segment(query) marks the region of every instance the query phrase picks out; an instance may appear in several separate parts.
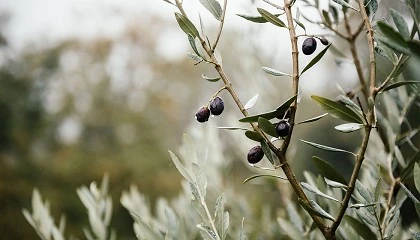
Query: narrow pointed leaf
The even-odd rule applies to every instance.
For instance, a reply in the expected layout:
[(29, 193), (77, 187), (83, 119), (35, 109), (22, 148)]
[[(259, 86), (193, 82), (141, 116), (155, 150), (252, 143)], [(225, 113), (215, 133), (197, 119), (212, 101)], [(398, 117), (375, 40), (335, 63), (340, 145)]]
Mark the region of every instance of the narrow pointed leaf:
[(409, 39), (410, 35), (409, 29), (407, 24), (402, 15), (397, 11), (391, 8), (390, 11), (391, 16), (392, 16), (394, 23), (402, 37), (405, 39)]
[(261, 146), (264, 153), (264, 154), (270, 162), (270, 163), (274, 165), (274, 160), (270, 149), (267, 143), (263, 140), (262, 142), (261, 140)]
[(365, 0), (365, 2), (368, 1), (368, 5), (366, 7), (366, 2), (365, 5), (366, 9), (369, 16), (370, 21), (372, 21), (372, 19), (373, 19), (376, 12), (378, 8), (378, 1), (376, 0)]
[(306, 30), (306, 29), (303, 23), (302, 23), (297, 19), (295, 18), (293, 19), (297, 25), (301, 27), (305, 32)]
[(340, 103), (318, 96), (311, 96), (311, 98), (315, 101), (326, 111), (333, 116), (340, 119), (350, 122), (363, 123), (363, 121), (357, 113), (350, 108)]
[(199, 36), (199, 32), (191, 21), (183, 15), (178, 13), (175, 13), (175, 17), (181, 29), (187, 34), (189, 34), (195, 38), (195, 37)]
[(282, 27), (286, 27), (286, 26), (283, 21), (282, 21), (277, 17), (266, 10), (265, 10), (261, 8), (257, 8), (257, 10), (261, 15), (261, 16), (269, 22), (277, 26)]
[(187, 52), (187, 56), (198, 63), (204, 61), (204, 59), (198, 55), (194, 53)]
[(360, 220), (349, 215), (347, 215), (346, 214), (345, 219), (357, 234), (359, 234), (363, 239), (368, 240), (377, 239), (377, 237), (367, 225), (363, 224)]
[(296, 95), (292, 97), (287, 100), (280, 106), (276, 109), (277, 113), (281, 115), (283, 115), (289, 108), (293, 102), (297, 99), (298, 95)]
[(328, 179), (324, 177), (324, 181), (325, 181), (327, 185), (333, 188), (338, 188), (347, 189), (347, 186), (339, 182), (333, 181)]
[(199, 229), (201, 237), (205, 240), (216, 240), (220, 239), (216, 233), (209, 227), (202, 224), (198, 224), (197, 227)]
[(244, 106), (245, 109), (249, 109), (253, 107), (256, 103), (258, 101), (259, 95), (260, 94), (255, 94)]
[(416, 84), (420, 84), (420, 81), (401, 81), (403, 82), (398, 82), (390, 85), (384, 88), (381, 92), (381, 93), (392, 89), (397, 88), (401, 86)]
[(415, 232), (414, 230), (410, 229), (410, 231), (412, 235), (415, 240), (420, 240), (420, 232)]
[(209, 77), (204, 74), (202, 74), (202, 78), (208, 81), (212, 82), (216, 82), (220, 80), (222, 78), (218, 77)]
[(195, 53), (196, 54), (202, 58), (203, 58), (199, 52), (196, 45), (195, 41), (195, 37), (190, 34), (186, 34), (188, 35), (188, 39), (191, 47)]
[(313, 193), (321, 197), (338, 202), (339, 204), (340, 202), (340, 201), (320, 191), (320, 190), (313, 186), (307, 183), (303, 182), (301, 182), (301, 186), (308, 191)]
[(331, 221), (335, 221), (335, 219), (328, 213), (318, 205), (315, 201), (311, 200), (309, 200), (311, 209), (318, 214), (318, 216), (331, 220)]
[(247, 131), (250, 129), (238, 127), (217, 127), (218, 129), (227, 130), (242, 130)]
[(401, 188), (409, 199), (414, 203), (420, 203), (419, 201), (414, 195), (404, 184), (400, 183)]
[(264, 141), (264, 138), (258, 133), (254, 131), (249, 130), (245, 132), (246, 137), (247, 137), (252, 140), (254, 141), (261, 142), (259, 141)]
[(278, 137), (278, 135), (274, 126), (271, 122), (264, 118), (260, 117), (259, 119), (258, 117), (258, 126), (266, 133), (274, 137)]
[(243, 185), (244, 184), (250, 181), (251, 180), (261, 177), (269, 177), (276, 178), (280, 179), (285, 180), (287, 181), (288, 179), (284, 177), (275, 175), (263, 174), (258, 174), (260, 175), (256, 175), (249, 177), (243, 181)]
[(364, 125), (363, 124), (353, 123), (345, 123), (347, 124), (343, 124), (336, 126), (335, 127), (336, 130), (344, 133), (348, 133), (356, 131), (364, 127)]
[(275, 110), (268, 112), (260, 114), (247, 117), (243, 118), (238, 121), (243, 122), (257, 122), (259, 117), (266, 118), (264, 119), (270, 120), (276, 117), (282, 116), (288, 109), (292, 103), (296, 100), (297, 96), (298, 95), (295, 95), (287, 100), (280, 106)]
[(302, 121), (295, 124), (296, 125), (307, 123), (314, 122), (319, 120), (324, 117), (328, 115), (328, 113), (324, 113), (324, 114), (318, 116)]
[(302, 69), (301, 75), (308, 70), (313, 66), (320, 61), (331, 45), (330, 43), (328, 46), (327, 46), (313, 58), (303, 70)]
[(218, 1), (214, 0), (199, 0), (202, 5), (218, 20), (220, 21), (222, 16), (222, 8)]
[[(236, 14), (236, 15), (245, 19), (252, 22), (259, 23), (266, 23), (268, 22), (264, 17), (260, 16), (251, 16), (240, 14)], [(272, 14), (277, 17), (281, 15), (279, 14)]]
[(334, 222), (334, 218), (330, 215), (328, 214), (326, 215), (325, 215), (322, 213), (326, 211), (322, 211), (320, 212), (312, 208), (313, 207), (307, 204), (300, 198), (299, 197), (298, 201), (301, 206), (308, 212), (323, 218), (330, 219), (331, 221), (331, 217), (332, 218)]
[(315, 156), (313, 156), (312, 159), (314, 163), (317, 168), (321, 173), (321, 175), (328, 179), (338, 182), (345, 185), (347, 184), (347, 182), (340, 172), (335, 169), (330, 163), (324, 160), (319, 157)]
[(380, 21), (376, 23), (378, 24), (377, 25), (381, 31), (381, 32), (385, 37), (385, 38), (379, 35), (377, 37), (378, 39), (389, 47), (406, 54), (410, 54), (410, 51), (406, 42), (402, 36), (401, 34), (400, 34), (391, 27), (385, 23)]
[(178, 158), (173, 152), (169, 151), (170, 156), (175, 165), (177, 169), (181, 174), (184, 178), (190, 182), (193, 182), (192, 178), (185, 168), (184, 166)]
[(344, 7), (346, 7), (354, 10), (358, 12), (360, 12), (359, 10), (355, 8), (351, 5), (346, 2), (347, 1), (341, 0), (333, 0), (334, 2), (343, 6)]
[(307, 141), (301, 139), (299, 140), (307, 144), (317, 148), (320, 149), (333, 152), (342, 152), (351, 154), (355, 156), (356, 156), (356, 154), (352, 152), (345, 150), (331, 147), (315, 143)]
[(286, 73), (284, 73), (274, 69), (266, 67), (262, 67), (263, 70), (267, 73), (274, 76), (287, 76), (291, 77), (291, 75)]
[(401, 182), (406, 182), (407, 179), (411, 178), (412, 175), (413, 177), (413, 171), (415, 163), (420, 163), (420, 151), (418, 152), (417, 152), (415, 156), (411, 159), (408, 165), (402, 170), (401, 175)]
[(413, 173), (414, 175), (414, 179), (415, 185), (418, 191), (420, 192), (420, 167), (418, 163), (416, 163), (414, 167)]

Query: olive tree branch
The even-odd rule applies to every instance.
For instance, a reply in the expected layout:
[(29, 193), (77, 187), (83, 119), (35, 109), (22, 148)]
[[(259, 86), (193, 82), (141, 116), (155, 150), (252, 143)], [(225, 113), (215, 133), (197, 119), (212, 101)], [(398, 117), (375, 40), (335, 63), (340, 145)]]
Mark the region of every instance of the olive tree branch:
[[(349, 43), (351, 52), (354, 62), (358, 76), (361, 87), (365, 100), (366, 102), (369, 96), (369, 90), (366, 85), (366, 81), (364, 76), (362, 67), (357, 51), (355, 42), (359, 33), (360, 33), (359, 30), (354, 34), (352, 34), (352, 32), (351, 28), (347, 14), (343, 11), (345, 27), (349, 36), (347, 39), (348, 43)], [(363, 27), (360, 27), (365, 25), (361, 24), (358, 28), (359, 29), (363, 29)]]
[[(296, 194), (306, 203), (309, 204), (309, 201), (301, 186), (297, 181), (295, 176), (291, 168), (286, 159), (285, 154), (290, 143), (292, 134), (293, 133), (294, 123), (297, 107), (297, 100), (295, 100), (290, 107), (291, 111), (291, 115), (289, 119), (291, 126), (290, 132), (284, 141), (281, 147), (281, 151), (276, 153), (282, 165), (282, 168)], [(293, 68), (292, 72), (293, 88), (293, 95), (297, 95), (299, 88), (299, 69), (298, 54), (297, 37), (294, 26), (294, 22), (292, 14), (291, 5), (291, 1), (287, 0), (284, 0), (284, 9), (287, 19), (290, 38), (292, 49), (292, 64)], [(317, 226), (324, 235), (327, 233), (327, 229), (323, 222), (321, 218), (309, 212), (308, 212), (311, 217)]]
[[(349, 202), (355, 188), (355, 184), (361, 168), (369, 141), (371, 131), (373, 127), (375, 119), (375, 110), (374, 106), (370, 105), (368, 110), (367, 117), (368, 121), (365, 127), (363, 139), (358, 153), (356, 159), (356, 163), (353, 170), (348, 187), (347, 191), (340, 207), (338, 215), (333, 223), (330, 228), (331, 234), (335, 239), (335, 232), (340, 224), (343, 217), (348, 207)], [(368, 16), (365, 9), (363, 0), (358, 0), (360, 11), (365, 27), (367, 30), (367, 38), (369, 50), (370, 68), (370, 91), (369, 98), (375, 100), (375, 96), (376, 70), (376, 58), (374, 50), (374, 33)]]
[(227, 0), (224, 0), (223, 8), (222, 12), (219, 26), (218, 31), (215, 42), (213, 44), (211, 48), (213, 52), (214, 51), (220, 39), (221, 34), (223, 29), (225, 18), (226, 11), (227, 5)]

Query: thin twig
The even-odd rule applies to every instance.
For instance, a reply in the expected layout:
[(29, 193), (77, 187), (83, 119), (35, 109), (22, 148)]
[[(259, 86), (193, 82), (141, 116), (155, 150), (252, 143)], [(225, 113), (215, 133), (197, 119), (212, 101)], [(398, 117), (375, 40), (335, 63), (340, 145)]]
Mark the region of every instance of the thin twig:
[(227, 0), (224, 0), (223, 8), (221, 17), (218, 31), (215, 42), (213, 44), (211, 48), (213, 52), (214, 51), (220, 39), (221, 34), (223, 29), (225, 18), (226, 11), (227, 5)]
[(379, 87), (375, 88), (374, 93), (375, 97), (383, 88), (385, 88), (388, 83), (392, 80), (394, 79), (394, 75), (396, 71), (400, 66), (403, 61), (404, 54), (401, 54), (397, 62), (394, 66), (390, 74), (389, 74), (385, 80)]
[(347, 32), (350, 36), (347, 40), (350, 46), (350, 48), (354, 62), (358, 76), (360, 85), (361, 85), (361, 89), (364, 96), (366, 102), (369, 96), (369, 90), (366, 85), (366, 81), (363, 72), (362, 66), (357, 52), (356, 45), (355, 40), (356, 42), (356, 35), (353, 35), (352, 32), (348, 17), (345, 11), (343, 11), (344, 17), (344, 21)]

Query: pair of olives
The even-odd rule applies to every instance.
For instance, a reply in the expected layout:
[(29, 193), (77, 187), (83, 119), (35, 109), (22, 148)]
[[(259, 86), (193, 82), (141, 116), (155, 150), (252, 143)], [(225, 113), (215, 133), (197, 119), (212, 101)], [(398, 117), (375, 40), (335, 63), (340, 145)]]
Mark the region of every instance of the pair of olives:
[(224, 104), (223, 100), (219, 97), (217, 95), (211, 102), (209, 106), (204, 106), (199, 109), (195, 115), (196, 120), (201, 123), (207, 122), (211, 114), (217, 116), (221, 114), (223, 112), (224, 108)]
[[(251, 164), (255, 164), (262, 160), (264, 156), (264, 151), (263, 151), (261, 146), (253, 146), (248, 153), (247, 158), (248, 162)], [(281, 119), (279, 123), (277, 123), (275, 128), (277, 133), (280, 137), (285, 137), (289, 135), (291, 127), (289, 122), (285, 119)]]

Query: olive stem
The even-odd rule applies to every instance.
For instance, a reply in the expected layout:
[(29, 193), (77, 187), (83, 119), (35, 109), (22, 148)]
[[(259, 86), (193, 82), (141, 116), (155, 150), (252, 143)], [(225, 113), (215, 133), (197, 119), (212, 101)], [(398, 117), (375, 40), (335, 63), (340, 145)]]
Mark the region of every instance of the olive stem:
[[(362, 67), (358, 54), (356, 47), (356, 43), (355, 42), (357, 38), (357, 35), (352, 35), (352, 31), (347, 14), (343, 11), (345, 27), (350, 37), (347, 40), (350, 46), (350, 50), (352, 55), (358, 76), (361, 87), (362, 92), (364, 96), (366, 102), (369, 96), (369, 90), (366, 85), (366, 81), (364, 76)], [(355, 32), (358, 34), (358, 31)], [(359, 27), (359, 29), (363, 29), (361, 28)]]
[[(290, 143), (292, 134), (293, 133), (294, 123), (297, 107), (297, 100), (295, 100), (290, 107), (291, 113), (289, 120), (291, 126), (289, 135), (285, 139), (282, 144), (280, 152), (275, 152), (280, 161), (282, 168), (290, 183), (294, 191), (300, 199), (302, 199), (305, 203), (309, 204), (309, 200), (303, 190), (300, 184), (297, 180), (291, 168), (286, 159), (285, 154)], [(299, 90), (299, 63), (298, 54), (299, 54), (297, 42), (297, 36), (295, 31), (294, 24), (291, 7), (291, 2), (287, 0), (284, 0), (284, 9), (286, 14), (288, 25), (289, 33), (292, 49), (292, 63), (293, 69), (292, 73), (293, 87), (293, 95), (297, 95)], [(317, 226), (324, 235), (325, 236), (327, 232), (327, 228), (324, 224), (322, 219), (315, 215), (308, 211), (308, 213), (311, 217)]]
[(224, 86), (217, 91), (217, 92), (213, 94), (211, 98), (208, 102), (209, 105), (211, 101), (217, 96), (218, 96), (219, 93), (228, 88), (227, 87), (226, 85)]
[[(368, 145), (371, 131), (375, 120), (375, 109), (373, 105), (370, 105), (368, 110), (367, 117), (368, 122), (365, 126), (365, 129), (362, 142), (358, 153), (356, 158), (356, 162), (348, 186), (348, 188), (341, 205), (338, 214), (330, 228), (330, 233), (331, 239), (335, 239), (335, 232), (340, 224), (342, 219), (343, 218), (348, 207), (348, 205), (355, 188), (355, 184), (361, 168)], [(370, 70), (370, 91), (369, 98), (375, 99), (374, 93), (376, 78), (376, 59), (374, 49), (374, 35), (372, 27), (364, 6), (364, 0), (358, 0), (361, 15), (365, 26), (367, 30), (367, 39), (369, 48)]]
[(220, 21), (219, 27), (215, 42), (213, 44), (211, 48), (213, 52), (214, 51), (220, 39), (221, 34), (223, 29), (225, 17), (227, 6), (227, 0), (224, 0), (223, 8)]

